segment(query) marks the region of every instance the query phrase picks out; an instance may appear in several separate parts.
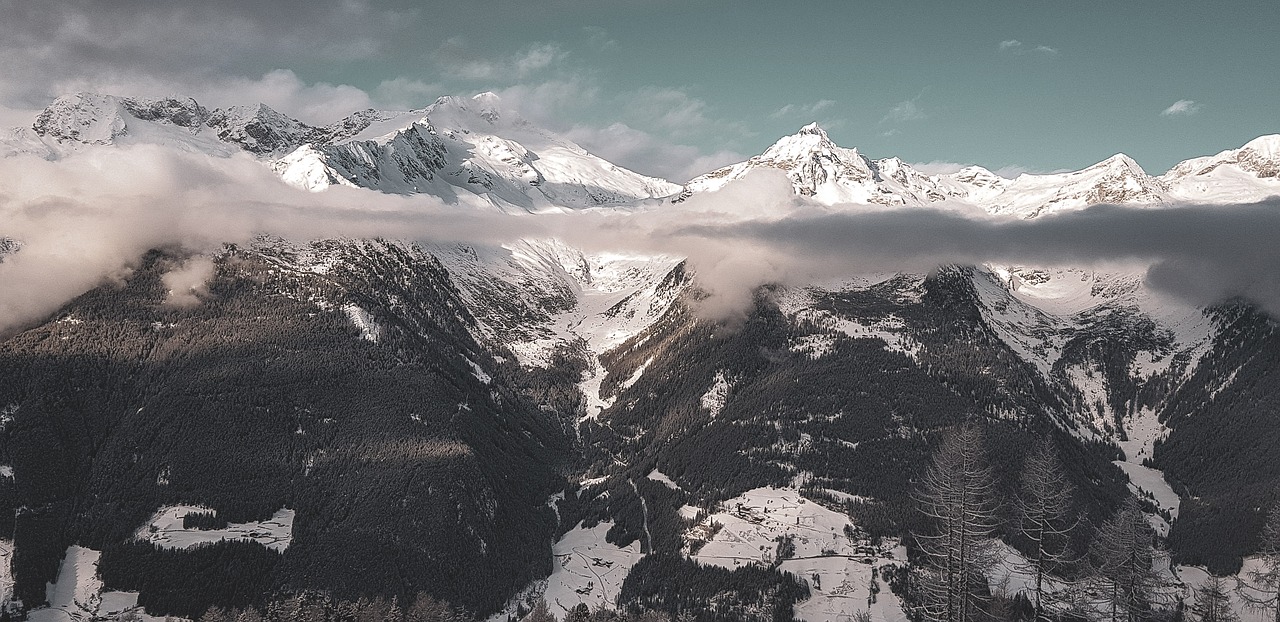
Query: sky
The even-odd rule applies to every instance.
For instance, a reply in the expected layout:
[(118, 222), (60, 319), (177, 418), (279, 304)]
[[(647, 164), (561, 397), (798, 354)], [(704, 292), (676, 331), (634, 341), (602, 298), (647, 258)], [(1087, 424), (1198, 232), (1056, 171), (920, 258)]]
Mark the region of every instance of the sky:
[(762, 151), (779, 137), (817, 120), (836, 142), (875, 157), (897, 156), (939, 172), (972, 162), (1007, 174), (1078, 169), (1123, 151), (1157, 175), (1182, 159), (1238, 147), (1258, 135), (1280, 132), (1280, 45), (1275, 44), (1276, 13), (1273, 0), (1214, 3), (1166, 0), (1048, 2), (1032, 0), (855, 2), (779, 2), (688, 0), (473, 0), (465, 2), (258, 0), (206, 0), (201, 2), (0, 0), (0, 74), (0, 124), (22, 124), (58, 94), (84, 90), (139, 96), (187, 95), (209, 106), (263, 102), (308, 122), (328, 122), (362, 107), (421, 108), (440, 96), (494, 91), (528, 118), (624, 166), (678, 181)]

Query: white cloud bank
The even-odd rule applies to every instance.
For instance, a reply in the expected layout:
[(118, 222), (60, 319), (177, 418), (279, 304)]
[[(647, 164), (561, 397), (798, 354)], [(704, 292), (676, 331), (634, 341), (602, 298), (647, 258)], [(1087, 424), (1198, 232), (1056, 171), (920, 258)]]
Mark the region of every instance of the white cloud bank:
[[(1139, 209), (1106, 206), (1030, 220), (976, 216), (955, 206), (901, 209), (865, 206), (823, 206), (794, 194), (789, 179), (781, 171), (761, 170), (719, 192), (698, 194), (684, 202), (636, 213), (594, 209), (576, 213), (515, 216), (461, 209), (427, 196), (405, 197), (340, 187), (313, 194), (287, 186), (257, 160), (244, 156), (218, 158), (142, 146), (123, 149), (90, 149), (56, 163), (25, 156), (0, 160), (0, 235), (22, 240), (23, 248), (0, 261), (0, 331), (43, 319), (75, 296), (127, 272), (149, 248), (178, 247), (201, 253), (268, 233), (296, 240), (381, 237), (438, 242), (497, 244), (522, 238), (555, 237), (586, 250), (656, 252), (688, 257), (701, 285), (713, 294), (701, 307), (710, 317), (731, 317), (748, 309), (754, 288), (767, 283), (802, 284), (868, 270), (926, 272), (939, 265), (992, 262), (1024, 265), (1127, 266), (1147, 269), (1148, 283), (1201, 305), (1240, 295), (1280, 312), (1280, 250), (1269, 233), (1280, 229), (1280, 204)], [(167, 282), (171, 304), (198, 304), (207, 266), (197, 261), (179, 269)]]

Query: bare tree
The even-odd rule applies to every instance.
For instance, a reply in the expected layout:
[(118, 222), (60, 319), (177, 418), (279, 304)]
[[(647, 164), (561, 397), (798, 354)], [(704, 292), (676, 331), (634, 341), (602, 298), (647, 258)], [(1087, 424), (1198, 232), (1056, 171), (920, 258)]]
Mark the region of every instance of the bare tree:
[(1261, 546), (1258, 555), (1258, 567), (1248, 572), (1239, 582), (1237, 591), (1250, 607), (1262, 611), (1272, 611), (1274, 622), (1280, 622), (1280, 501), (1272, 505), (1263, 529)]
[(1227, 583), (1224, 579), (1211, 575), (1201, 587), (1197, 589), (1191, 611), (1198, 622), (1239, 622), (1239, 616), (1232, 608), (1229, 589)]
[(929, 619), (950, 622), (969, 622), (987, 588), (986, 575), (998, 560), (992, 537), (999, 525), (993, 472), (987, 460), (982, 431), (976, 425), (966, 424), (947, 433), (923, 477), (915, 498), (920, 510), (933, 526), (929, 533), (917, 534), (915, 538), (928, 563), (918, 574), (918, 592)]
[(1027, 455), (1021, 475), (1019, 488), (1014, 501), (1016, 533), (1032, 545), (1026, 569), (1034, 578), (1031, 598), (1039, 619), (1049, 618), (1046, 608), (1055, 598), (1054, 593), (1045, 593), (1045, 576), (1050, 569), (1075, 561), (1071, 554), (1071, 534), (1079, 524), (1073, 499), (1075, 488), (1067, 477), (1055, 447), (1048, 438), (1041, 438)]
[(1113, 516), (1105, 522), (1091, 544), (1089, 558), (1092, 567), (1095, 604), (1109, 615), (1111, 622), (1144, 620), (1150, 616), (1166, 582), (1156, 569), (1155, 533), (1142, 512), (1136, 498), (1130, 496)]

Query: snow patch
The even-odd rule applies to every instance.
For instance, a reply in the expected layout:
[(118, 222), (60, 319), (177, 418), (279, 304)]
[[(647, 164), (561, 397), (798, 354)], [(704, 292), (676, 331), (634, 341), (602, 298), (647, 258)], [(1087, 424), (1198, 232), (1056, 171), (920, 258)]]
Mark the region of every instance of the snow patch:
[(484, 371), (482, 367), (469, 358), (464, 357), (464, 359), (472, 371), (472, 375), (480, 382), (487, 385), (492, 382), (492, 377)]
[(606, 374), (597, 361), (593, 359), (591, 367), (583, 372), (583, 376), (578, 385), (579, 389), (586, 398), (585, 413), (581, 420), (593, 419), (614, 403), (615, 397), (605, 398), (601, 396), (601, 386)]
[(372, 314), (366, 310), (354, 304), (347, 304), (342, 307), (343, 312), (346, 314), (354, 326), (359, 330), (362, 339), (372, 342), (377, 343), (381, 337), (382, 331), (381, 327), (377, 324)]
[(248, 541), (257, 542), (277, 552), (283, 552), (291, 543), (295, 511), (290, 509), (279, 509), (269, 520), (244, 523), (232, 523), (221, 529), (187, 529), (182, 526), (185, 515), (192, 513), (209, 513), (215, 511), (201, 506), (169, 506), (158, 511), (149, 522), (136, 532), (135, 537), (138, 541), (149, 542), (158, 548), (167, 549), (186, 549), (202, 544), (224, 541)]
[(625, 381), (621, 385), (620, 391), (628, 389), (633, 386), (642, 376), (652, 362), (654, 357), (650, 357), (634, 371), (632, 375)]
[[(1257, 592), (1252, 586), (1251, 578), (1255, 572), (1266, 572), (1261, 559), (1257, 557), (1244, 558), (1241, 570), (1233, 576), (1224, 577), (1231, 600), (1231, 608), (1240, 618), (1240, 622), (1272, 622), (1274, 618), (1274, 611), (1251, 605), (1244, 596), (1246, 594), (1265, 599), (1265, 594)], [(1176, 566), (1176, 577), (1185, 588), (1182, 598), (1188, 609), (1194, 603), (1196, 590), (1206, 582), (1210, 576), (1206, 568), (1191, 566)]]
[(710, 388), (700, 397), (700, 403), (702, 408), (708, 410), (713, 418), (719, 415), (725, 405), (729, 391), (732, 387), (724, 371), (725, 370), (718, 370)]
[(64, 622), (67, 618), (78, 621), (91, 619), (99, 609), (103, 584), (98, 574), (98, 565), (102, 554), (98, 551), (75, 545), (68, 548), (60, 564), (56, 582), (46, 586), (46, 598), (49, 603), (48, 607), (32, 611), (28, 619), (34, 622)]
[[(46, 595), (49, 605), (29, 612), (27, 619), (31, 622), (88, 622), (94, 620), (118, 620), (131, 619), (140, 622), (158, 622), (184, 619), (173, 617), (159, 617), (146, 614), (138, 604), (139, 592), (103, 591), (104, 585), (98, 573), (101, 552), (76, 545), (68, 548), (61, 561), (55, 583), (47, 584)], [(12, 583), (8, 583), (8, 595), (12, 595)], [(0, 592), (4, 585), (0, 583)]]
[(647, 474), (647, 479), (659, 482), (674, 490), (679, 490), (680, 486), (668, 476), (656, 469)]

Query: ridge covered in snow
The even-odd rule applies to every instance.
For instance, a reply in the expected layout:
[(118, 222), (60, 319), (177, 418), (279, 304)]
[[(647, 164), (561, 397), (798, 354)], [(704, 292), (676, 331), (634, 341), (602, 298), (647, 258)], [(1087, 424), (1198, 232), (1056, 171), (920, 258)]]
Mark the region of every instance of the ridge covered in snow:
[(397, 194), (427, 193), (451, 202), (508, 211), (539, 211), (625, 205), (672, 195), (680, 188), (664, 180), (641, 175), (591, 154), (577, 144), (536, 127), (514, 113), (505, 111), (498, 96), (487, 92), (470, 99), (443, 97), (424, 109), (409, 111), (362, 110), (326, 126), (311, 126), (261, 104), (210, 110), (190, 99), (145, 99), (83, 93), (61, 97), (40, 113), (30, 127), (13, 129), (0, 138), (0, 156), (31, 154), (54, 161), (84, 149), (150, 144), (219, 157), (247, 153), (264, 161), (287, 182), (302, 189), (320, 191), (336, 185), (359, 187)]
[(1228, 150), (1217, 155), (1184, 161), (1162, 176), (1152, 176), (1128, 155), (1119, 154), (1078, 171), (1048, 174), (1023, 174), (1014, 179), (1003, 178), (980, 166), (969, 166), (951, 174), (926, 175), (898, 158), (870, 159), (855, 148), (838, 147), (818, 125), (812, 123), (781, 139), (757, 157), (704, 174), (688, 182), (673, 201), (680, 202), (698, 193), (717, 191), (762, 167), (783, 170), (791, 180), (796, 193), (826, 205), (852, 204), (857, 205), (926, 206), (944, 201), (975, 206), (991, 214), (1031, 218), (1056, 212), (1077, 210), (1100, 203), (1155, 206), (1194, 201), (1210, 202), (1253, 201), (1280, 194), (1280, 135), (1263, 136), (1236, 150)]
[(421, 109), (406, 111), (360, 110), (325, 126), (308, 125), (262, 104), (209, 109), (189, 98), (147, 99), (78, 92), (55, 100), (27, 126), (0, 134), (0, 157), (30, 154), (53, 161), (85, 149), (151, 144), (218, 157), (248, 154), (264, 162), (290, 185), (315, 192), (342, 185), (398, 194), (430, 194), (450, 203), (508, 212), (532, 212), (639, 205), (666, 197), (677, 203), (699, 193), (718, 191), (762, 167), (784, 171), (798, 194), (825, 205), (865, 205), (909, 207), (949, 204), (974, 206), (992, 214), (1028, 218), (1105, 203), (1155, 207), (1183, 202), (1247, 202), (1280, 195), (1280, 135), (1262, 136), (1237, 149), (1182, 161), (1160, 177), (1151, 175), (1122, 153), (1079, 171), (1003, 178), (980, 166), (969, 166), (951, 174), (928, 175), (896, 157), (872, 159), (855, 148), (839, 147), (815, 122), (781, 138), (758, 156), (696, 177), (682, 187), (620, 167), (586, 151), (574, 142), (537, 127), (507, 107), (497, 95), (485, 92), (470, 98), (446, 96)]
[(814, 123), (803, 127), (796, 134), (783, 137), (761, 154), (746, 161), (707, 173), (688, 182), (675, 200), (680, 201), (696, 193), (719, 190), (729, 183), (742, 178), (755, 169), (766, 167), (785, 171), (791, 180), (797, 194), (810, 197), (824, 204), (848, 203), (892, 205), (920, 205), (949, 198), (940, 190), (938, 180), (920, 173), (897, 158), (873, 161), (854, 149), (843, 148), (835, 144), (821, 127)]

